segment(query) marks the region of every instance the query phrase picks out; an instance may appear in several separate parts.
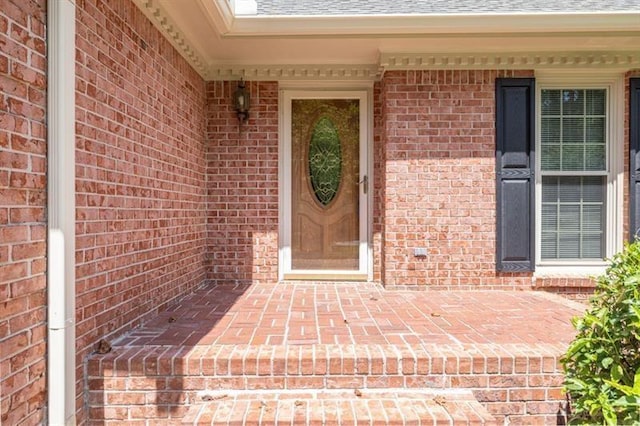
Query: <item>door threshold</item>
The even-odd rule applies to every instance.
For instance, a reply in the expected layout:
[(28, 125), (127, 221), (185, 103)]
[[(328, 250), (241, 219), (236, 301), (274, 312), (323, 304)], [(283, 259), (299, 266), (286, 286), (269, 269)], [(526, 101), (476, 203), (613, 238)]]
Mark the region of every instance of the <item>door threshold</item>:
[(285, 273), (282, 280), (289, 281), (361, 281), (365, 282), (368, 281), (368, 274), (364, 273), (354, 273), (350, 274), (338, 273), (340, 274), (332, 273)]

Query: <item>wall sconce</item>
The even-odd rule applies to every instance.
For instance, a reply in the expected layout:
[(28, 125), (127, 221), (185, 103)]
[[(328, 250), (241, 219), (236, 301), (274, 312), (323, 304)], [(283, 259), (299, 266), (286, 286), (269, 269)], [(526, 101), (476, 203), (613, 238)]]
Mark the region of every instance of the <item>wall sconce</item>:
[(235, 91), (233, 96), (234, 106), (238, 119), (241, 125), (248, 120), (249, 116), (250, 100), (250, 93), (246, 90), (244, 81), (245, 80), (241, 79), (236, 90)]

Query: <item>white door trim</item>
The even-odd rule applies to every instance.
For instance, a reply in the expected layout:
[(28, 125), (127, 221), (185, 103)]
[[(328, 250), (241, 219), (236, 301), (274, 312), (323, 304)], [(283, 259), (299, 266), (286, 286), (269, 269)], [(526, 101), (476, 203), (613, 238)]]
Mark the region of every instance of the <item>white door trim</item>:
[[(360, 281), (371, 280), (373, 275), (373, 268), (371, 240), (371, 224), (373, 200), (373, 151), (372, 147), (373, 137), (372, 90), (370, 88), (363, 90), (295, 90), (281, 89), (279, 96), (279, 235), (279, 280), (292, 279), (300, 280), (304, 279), (313, 280), (329, 279), (334, 280), (356, 280)], [(367, 176), (368, 186), (366, 194), (361, 184), (360, 190), (359, 203), (367, 208), (360, 208), (359, 229), (360, 236), (359, 259), (360, 267), (358, 271), (348, 270), (291, 270), (291, 172), (291, 103), (292, 99), (358, 99), (360, 103), (360, 155), (359, 180)]]

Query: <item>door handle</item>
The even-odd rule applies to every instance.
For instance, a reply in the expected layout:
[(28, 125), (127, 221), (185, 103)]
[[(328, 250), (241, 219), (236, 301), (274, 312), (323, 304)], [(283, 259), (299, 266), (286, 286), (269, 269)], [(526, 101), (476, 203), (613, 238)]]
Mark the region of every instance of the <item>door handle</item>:
[(358, 182), (358, 183), (363, 185), (363, 193), (366, 194), (367, 194), (368, 190), (368, 176), (366, 175), (364, 175), (361, 181)]

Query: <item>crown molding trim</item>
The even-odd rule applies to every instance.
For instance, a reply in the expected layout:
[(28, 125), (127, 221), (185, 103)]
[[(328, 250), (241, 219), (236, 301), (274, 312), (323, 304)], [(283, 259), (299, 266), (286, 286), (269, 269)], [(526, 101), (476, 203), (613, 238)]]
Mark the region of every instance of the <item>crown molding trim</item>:
[(323, 65), (319, 64), (307, 65), (213, 65), (206, 71), (209, 80), (231, 80), (243, 78), (247, 80), (312, 80), (345, 81), (364, 80), (373, 81), (380, 80), (385, 71), (398, 70), (435, 70), (458, 69), (577, 69), (589, 69), (626, 70), (640, 67), (640, 52), (619, 52), (615, 53), (597, 52), (558, 52), (554, 53), (542, 52), (522, 53), (466, 53), (444, 54), (394, 53), (381, 53), (379, 64), (363, 65)]
[(444, 54), (394, 53), (382, 53), (380, 59), (380, 66), (386, 70), (413, 70), (436, 69), (525, 69), (578, 67), (583, 68), (632, 68), (640, 66), (640, 52), (538, 52), (522, 53), (506, 52), (502, 53), (466, 53)]
[[(160, 0), (133, 0), (153, 24), (200, 75), (204, 80), (230, 80), (242, 78), (249, 80), (287, 80), (374, 81), (379, 80), (386, 70), (501, 69), (567, 69), (572, 68), (591, 69), (626, 70), (640, 67), (640, 51), (531, 52), (501, 52), (437, 53), (381, 52), (378, 63), (360, 64), (218, 64), (209, 62), (205, 56), (194, 47), (191, 39), (180, 30)], [(234, 25), (234, 19), (229, 0), (216, 0), (212, 1), (198, 0), (201, 9), (222, 36)]]
[(207, 74), (210, 80), (234, 80), (242, 78), (246, 80), (316, 80), (339, 81), (375, 81), (381, 78), (383, 71), (378, 65), (358, 65), (342, 64), (336, 65), (312, 64), (310, 65), (214, 65), (208, 70)]
[(193, 48), (191, 43), (178, 28), (178, 27), (166, 11), (157, 0), (133, 0), (134, 3), (161, 33), (197, 72), (206, 80), (207, 78), (207, 62), (203, 56)]

